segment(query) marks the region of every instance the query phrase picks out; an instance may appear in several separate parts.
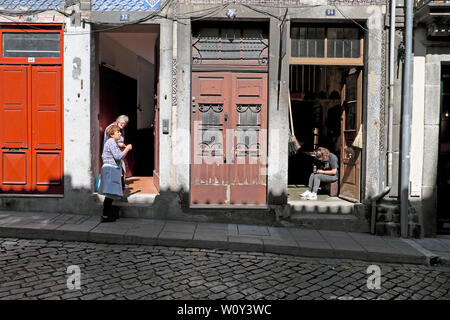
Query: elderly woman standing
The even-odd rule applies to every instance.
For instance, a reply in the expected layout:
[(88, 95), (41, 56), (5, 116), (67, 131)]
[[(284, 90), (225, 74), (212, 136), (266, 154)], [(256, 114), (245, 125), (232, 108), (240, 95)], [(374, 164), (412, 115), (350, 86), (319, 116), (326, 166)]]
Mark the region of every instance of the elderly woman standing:
[[(129, 117), (125, 115), (121, 115), (116, 118), (116, 121), (115, 121), (105, 128), (104, 139), (104, 143), (105, 145), (109, 137), (107, 134), (107, 129), (114, 125), (118, 126), (120, 129), (121, 136), (117, 143), (120, 149), (120, 150), (124, 150), (126, 148), (126, 144), (124, 142), (125, 132), (124, 134), (124, 129), (127, 125), (129, 121)], [(125, 186), (126, 165), (124, 161), (123, 160), (121, 165), (122, 173), (121, 178), (122, 184), (122, 190)]]
[(105, 144), (109, 137), (107, 134), (107, 131), (110, 126), (115, 125), (119, 126), (120, 127), (121, 137), (118, 142), (119, 147), (123, 150), (126, 146), (124, 142), (124, 137), (125, 137), (124, 133), (124, 129), (127, 125), (129, 121), (129, 117), (125, 115), (120, 115), (116, 120), (107, 127), (105, 128), (104, 141)]
[(121, 166), (122, 160), (132, 148), (131, 144), (126, 146), (122, 152), (119, 148), (118, 143), (121, 137), (120, 127), (117, 125), (111, 125), (107, 128), (106, 133), (109, 138), (105, 143), (102, 155), (103, 163), (101, 174), (101, 184), (99, 192), (105, 196), (103, 207), (103, 213), (101, 221), (104, 222), (110, 222), (115, 221), (117, 217), (114, 217), (112, 211), (112, 203), (114, 198), (123, 196), (121, 176)]

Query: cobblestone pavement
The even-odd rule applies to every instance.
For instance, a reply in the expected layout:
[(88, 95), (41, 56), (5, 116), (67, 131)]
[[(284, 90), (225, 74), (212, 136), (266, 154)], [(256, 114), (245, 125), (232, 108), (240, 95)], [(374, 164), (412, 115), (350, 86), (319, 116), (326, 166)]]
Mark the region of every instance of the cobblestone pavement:
[[(381, 289), (367, 289), (368, 276), (367, 269), (371, 263), (349, 260), (302, 258), (284, 255), (236, 252), (217, 250), (187, 249), (166, 247), (94, 244), (95, 243), (8, 239), (0, 238), (0, 299), (166, 299), (340, 299), (344, 300), (359, 299), (450, 299), (450, 268), (378, 263), (381, 270)], [(78, 265), (81, 271), (81, 289), (69, 290), (67, 286), (68, 279), (73, 273), (66, 273), (70, 265)]]

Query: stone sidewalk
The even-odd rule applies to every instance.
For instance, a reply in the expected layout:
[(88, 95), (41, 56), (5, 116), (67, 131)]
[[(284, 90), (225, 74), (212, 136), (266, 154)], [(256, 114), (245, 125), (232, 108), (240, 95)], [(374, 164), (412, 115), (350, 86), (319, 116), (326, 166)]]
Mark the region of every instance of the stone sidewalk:
[(100, 217), (79, 215), (33, 212), (16, 212), (0, 211), (0, 237), (7, 237), (71, 241), (88, 241), (98, 243), (135, 244), (184, 247), (189, 248), (224, 249), (236, 251), (247, 251), (285, 254), (308, 257), (352, 259), (379, 262), (425, 264), (430, 265), (438, 262), (445, 266), (450, 266), (450, 238), (405, 239), (376, 236), (368, 234), (304, 229), (299, 228), (193, 222), (127, 218), (122, 218), (113, 223), (100, 223)]

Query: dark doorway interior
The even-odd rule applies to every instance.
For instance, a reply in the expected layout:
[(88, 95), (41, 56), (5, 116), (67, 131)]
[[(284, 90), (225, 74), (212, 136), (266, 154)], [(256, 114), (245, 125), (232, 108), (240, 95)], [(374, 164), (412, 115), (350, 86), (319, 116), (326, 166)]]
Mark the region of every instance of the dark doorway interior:
[(143, 129), (137, 130), (137, 81), (116, 71), (104, 66), (100, 66), (100, 126), (101, 130), (100, 134), (103, 138), (103, 130), (111, 123), (115, 121), (116, 117), (123, 114), (129, 116), (129, 122), (125, 130), (125, 144), (131, 143), (133, 147), (132, 151), (126, 156), (127, 170), (126, 177), (137, 176), (152, 176), (154, 168), (154, 139), (153, 128)]
[(438, 191), (438, 213), (437, 217), (438, 229), (438, 233), (443, 234), (450, 234), (450, 203), (447, 196), (450, 194), (450, 123), (449, 119), (450, 107), (450, 65), (442, 65), (441, 84), (442, 91), (441, 100), (440, 127), (439, 147), (438, 170), (438, 179), (437, 183)]
[(295, 135), (302, 146), (299, 152), (295, 155), (289, 157), (288, 172), (288, 185), (302, 185), (306, 184), (312, 171), (314, 160), (309, 154), (319, 146), (327, 148), (339, 158), (340, 156), (341, 115), (342, 111), (341, 104), (341, 99), (342, 77), (345, 71), (343, 68), (328, 66), (315, 66), (291, 65), (290, 80), (291, 103)]

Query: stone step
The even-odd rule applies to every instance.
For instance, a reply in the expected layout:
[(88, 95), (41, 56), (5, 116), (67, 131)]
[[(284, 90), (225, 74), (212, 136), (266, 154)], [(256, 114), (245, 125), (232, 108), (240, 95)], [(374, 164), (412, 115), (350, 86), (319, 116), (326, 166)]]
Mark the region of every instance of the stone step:
[(290, 215), (299, 213), (304, 214), (353, 214), (354, 212), (355, 204), (342, 200), (328, 200), (322, 201), (301, 200), (289, 201), (290, 208)]
[[(136, 194), (129, 196), (123, 200), (114, 200), (113, 205), (114, 208), (119, 211), (120, 216), (126, 218), (148, 218), (150, 219), (155, 218), (153, 212), (153, 203), (155, 199), (156, 195), (152, 194)], [(99, 206), (102, 207), (104, 199), (104, 195), (95, 194), (96, 199)]]
[(370, 226), (368, 221), (352, 214), (337, 214), (315, 213), (308, 214), (306, 213), (294, 213), (289, 216), (289, 218), (280, 219), (281, 224), (286, 227), (300, 227), (308, 229), (337, 231), (354, 232), (361, 232), (365, 233), (370, 232)]

